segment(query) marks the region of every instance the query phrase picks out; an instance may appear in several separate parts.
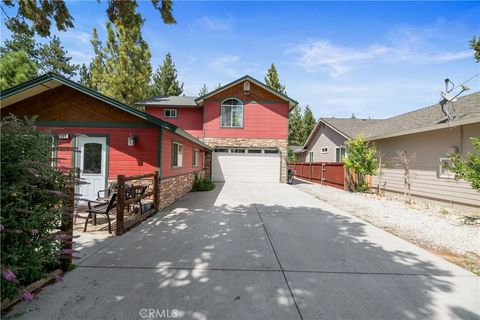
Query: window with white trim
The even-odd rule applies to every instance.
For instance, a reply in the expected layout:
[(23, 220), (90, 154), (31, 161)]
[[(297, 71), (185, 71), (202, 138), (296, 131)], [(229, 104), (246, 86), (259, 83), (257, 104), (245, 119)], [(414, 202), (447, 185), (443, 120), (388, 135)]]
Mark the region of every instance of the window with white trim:
[(314, 156), (313, 151), (310, 151), (309, 154), (309, 162), (313, 162), (313, 158)]
[(243, 103), (239, 100), (234, 98), (230, 98), (225, 100), (221, 103), (221, 107), (220, 126), (228, 128), (243, 128), (243, 120), (244, 116), (243, 111)]
[(266, 154), (277, 154), (279, 153), (278, 149), (265, 149), (264, 152)]
[(448, 166), (452, 166), (452, 162), (449, 158), (443, 157), (439, 159), (438, 176), (439, 178), (454, 179), (455, 177), (455, 173), (452, 172), (448, 167)]
[(193, 149), (193, 158), (192, 162), (194, 167), (198, 166), (199, 154), (199, 150), (197, 149)]
[(228, 153), (229, 151), (229, 149), (225, 148), (215, 148), (214, 151), (216, 153)]
[(183, 165), (183, 145), (179, 143), (175, 142), (173, 142), (172, 145), (172, 167), (177, 168), (182, 167)]
[(343, 146), (339, 147), (336, 147), (335, 150), (335, 162), (343, 162), (346, 155), (346, 148)]
[(324, 154), (328, 153), (328, 146), (324, 147), (321, 148), (321, 153)]
[(177, 118), (177, 109), (164, 109), (164, 117), (167, 118)]
[(206, 167), (206, 153), (205, 149), (202, 153), (202, 168), (205, 169)]
[(231, 149), (231, 153), (245, 153), (245, 149)]

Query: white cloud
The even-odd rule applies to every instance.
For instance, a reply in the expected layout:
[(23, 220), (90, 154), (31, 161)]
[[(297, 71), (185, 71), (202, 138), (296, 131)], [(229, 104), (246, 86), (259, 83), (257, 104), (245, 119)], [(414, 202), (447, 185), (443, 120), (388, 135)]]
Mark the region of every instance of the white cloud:
[(315, 41), (309, 41), (294, 48), (289, 49), (286, 53), (291, 53), (297, 56), (297, 61), (306, 71), (313, 72), (324, 70), (329, 70), (331, 75), (335, 77), (348, 72), (352, 69), (358, 66), (359, 61), (363, 63), (387, 54), (390, 52), (391, 48), (376, 45), (365, 48), (351, 48), (334, 45), (325, 40), (317, 40)]
[(240, 56), (232, 55), (224, 55), (215, 59), (210, 63), (210, 67), (211, 67), (218, 72), (223, 75), (234, 78), (237, 78), (246, 74), (250, 74), (257, 71), (259, 67), (257, 64), (243, 61)]
[(233, 19), (231, 15), (229, 15), (225, 18), (212, 17), (204, 16), (198, 20), (202, 26), (211, 30), (216, 31), (227, 31), (232, 29), (233, 25)]

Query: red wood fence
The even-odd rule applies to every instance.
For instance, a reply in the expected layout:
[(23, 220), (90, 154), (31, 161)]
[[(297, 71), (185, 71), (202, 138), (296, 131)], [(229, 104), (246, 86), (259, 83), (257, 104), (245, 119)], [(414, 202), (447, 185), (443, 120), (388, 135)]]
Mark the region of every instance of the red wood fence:
[(314, 162), (310, 163), (302, 162), (293, 162), (289, 164), (289, 168), (293, 170), (295, 176), (299, 178), (307, 180), (312, 182), (321, 184), (341, 189), (344, 189), (345, 181), (345, 172), (344, 167), (342, 162)]

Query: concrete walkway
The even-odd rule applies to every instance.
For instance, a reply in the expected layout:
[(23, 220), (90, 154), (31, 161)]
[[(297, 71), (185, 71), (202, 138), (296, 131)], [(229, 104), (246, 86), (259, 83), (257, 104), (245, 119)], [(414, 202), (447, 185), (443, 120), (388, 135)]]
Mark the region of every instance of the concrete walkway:
[(403, 240), (328, 205), (289, 185), (226, 183), (207, 193), (191, 193), (179, 201), (169, 210), (148, 220), (122, 236), (90, 246), (87, 254), (82, 254), (78, 268), (65, 276), (64, 281), (43, 289), (32, 303), (20, 303), (8, 314), (8, 318), (39, 319), (149, 319), (217, 319), (474, 319), (478, 319), (480, 311), (480, 278)]

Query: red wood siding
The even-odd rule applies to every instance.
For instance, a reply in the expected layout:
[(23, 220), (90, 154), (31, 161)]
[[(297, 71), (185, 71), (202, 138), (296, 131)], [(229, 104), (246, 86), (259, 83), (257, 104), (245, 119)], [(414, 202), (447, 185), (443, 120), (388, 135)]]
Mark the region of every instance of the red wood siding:
[(276, 103), (248, 103), (244, 105), (244, 128), (220, 128), (220, 106), (221, 102), (217, 101), (206, 101), (204, 107), (204, 123), (205, 137), (244, 138), (286, 139), (288, 135), (288, 104)]
[[(202, 122), (202, 118), (203, 108), (191, 108), (159, 107), (146, 107), (146, 112), (156, 117), (173, 124), (179, 127), (187, 132), (196, 138), (202, 138), (203, 134)], [(164, 118), (164, 109), (177, 109), (177, 118)]]
[(345, 176), (345, 172), (343, 163), (339, 162), (293, 162), (289, 164), (289, 168), (292, 169), (295, 176), (304, 179), (317, 183), (333, 187), (344, 190)]
[[(200, 171), (203, 169), (203, 157), (202, 152), (206, 151), (204, 148), (176, 134), (166, 130), (163, 130), (162, 143), (162, 177), (168, 177), (180, 175), (193, 172)], [(177, 142), (183, 145), (183, 163), (181, 168), (172, 168), (172, 143)], [(199, 149), (199, 157), (198, 166), (193, 167), (193, 148)]]
[[(72, 135), (85, 134), (109, 134), (109, 158), (108, 162), (109, 170), (108, 174), (110, 179), (116, 179), (117, 175), (121, 174), (126, 175), (136, 175), (155, 171), (158, 167), (158, 128), (101, 128), (79, 127), (41, 127), (42, 129), (50, 131), (53, 133), (70, 133), (70, 140), (59, 140), (59, 146), (72, 147)], [(62, 151), (58, 150), (58, 158), (62, 158), (58, 164), (71, 168), (71, 163), (72, 151)], [(137, 136), (136, 144), (132, 147), (127, 146), (127, 137), (134, 132)]]

